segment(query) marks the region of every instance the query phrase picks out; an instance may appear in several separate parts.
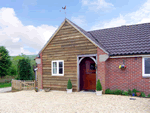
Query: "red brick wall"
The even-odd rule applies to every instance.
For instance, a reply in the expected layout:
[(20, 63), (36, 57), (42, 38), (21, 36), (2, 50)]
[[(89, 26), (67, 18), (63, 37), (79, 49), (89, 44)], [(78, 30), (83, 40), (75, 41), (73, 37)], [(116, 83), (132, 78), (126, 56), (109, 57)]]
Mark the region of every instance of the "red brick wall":
[[(150, 79), (142, 78), (142, 58), (140, 57), (136, 57), (138, 58), (110, 58), (106, 61), (106, 85), (106, 89), (109, 88), (112, 90), (118, 89), (125, 90), (131, 89), (131, 90), (135, 88), (136, 89), (140, 91), (143, 91), (146, 95), (150, 94)], [(125, 63), (125, 65), (128, 67), (124, 70), (119, 69), (119, 65), (122, 64), (123, 64), (123, 59), (124, 59)]]
[[(40, 53), (41, 64), (37, 64), (38, 70), (39, 73), (40, 71), (41, 77), (42, 78), (42, 72), (43, 74), (42, 69), (42, 53)], [(43, 80), (42, 83), (41, 89), (43, 89)], [(38, 59), (37, 57), (36, 59)], [(42, 80), (43, 79), (41, 79), (41, 80)]]
[(105, 80), (106, 72), (106, 62), (102, 61), (104, 62), (100, 62), (99, 59), (99, 55), (105, 55), (106, 53), (101, 50), (102, 49), (97, 48), (97, 81), (99, 78), (102, 86), (102, 89), (104, 94), (106, 87), (105, 89), (106, 84), (105, 86), (106, 82)]

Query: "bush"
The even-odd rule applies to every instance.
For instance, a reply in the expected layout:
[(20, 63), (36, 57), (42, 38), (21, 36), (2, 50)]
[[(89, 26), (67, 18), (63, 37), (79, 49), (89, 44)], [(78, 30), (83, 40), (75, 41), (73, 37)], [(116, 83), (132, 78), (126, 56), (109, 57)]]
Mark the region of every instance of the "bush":
[(67, 89), (72, 89), (72, 84), (70, 79), (68, 80)]
[(132, 91), (129, 89), (128, 91), (129, 95), (132, 95)]
[(122, 95), (129, 96), (129, 92), (127, 91), (126, 91), (122, 93)]
[(141, 97), (146, 97), (145, 93), (143, 92), (141, 92)]
[(122, 93), (122, 91), (117, 89), (114, 91), (115, 96), (116, 95), (121, 95)]
[(105, 90), (105, 94), (111, 94), (111, 90), (109, 88)]
[(150, 95), (149, 93), (147, 97), (150, 97)]
[(96, 85), (96, 90), (99, 91), (103, 90), (102, 89), (102, 88), (99, 78)]
[(30, 60), (29, 58), (22, 58), (24, 59), (19, 59), (18, 66), (17, 64), (18, 70), (17, 69), (18, 73), (17, 79), (22, 80), (34, 80), (34, 75), (31, 67)]

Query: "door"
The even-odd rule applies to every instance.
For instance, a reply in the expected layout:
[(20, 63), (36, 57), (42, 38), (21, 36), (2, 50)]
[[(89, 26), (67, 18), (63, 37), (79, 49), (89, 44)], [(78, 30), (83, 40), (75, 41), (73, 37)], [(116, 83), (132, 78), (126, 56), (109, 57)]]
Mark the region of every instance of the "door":
[(80, 66), (80, 90), (96, 90), (96, 74), (95, 63), (91, 58), (87, 57), (88, 58), (85, 58), (81, 61)]

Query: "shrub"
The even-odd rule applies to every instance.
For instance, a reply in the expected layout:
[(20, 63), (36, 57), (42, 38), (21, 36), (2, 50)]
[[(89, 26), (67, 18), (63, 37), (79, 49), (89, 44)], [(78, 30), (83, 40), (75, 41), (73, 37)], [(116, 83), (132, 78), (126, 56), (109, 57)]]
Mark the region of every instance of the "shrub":
[(128, 91), (126, 91), (122, 93), (122, 95), (129, 96)]
[(18, 66), (17, 64), (18, 68), (17, 72), (18, 70), (18, 74), (17, 78), (20, 80), (34, 80), (34, 75), (31, 67), (30, 60), (29, 58), (22, 58), (24, 59), (19, 59)]
[(72, 89), (72, 84), (70, 79), (68, 80), (67, 89)]
[(136, 94), (137, 91), (138, 93), (138, 90), (134, 89), (131, 91), (134, 92)]
[(128, 91), (129, 95), (132, 95), (132, 91), (129, 89)]
[(141, 97), (146, 97), (144, 92), (141, 92)]
[(111, 89), (110, 94), (114, 94), (114, 90), (112, 90)]
[(105, 94), (110, 94), (111, 92), (111, 90), (109, 88), (105, 90)]
[(117, 89), (114, 91), (115, 96), (116, 95), (121, 95), (122, 93), (122, 91)]
[(96, 90), (99, 91), (103, 90), (102, 89), (102, 88), (99, 78), (96, 85)]
[(150, 97), (150, 95), (149, 93), (147, 97)]

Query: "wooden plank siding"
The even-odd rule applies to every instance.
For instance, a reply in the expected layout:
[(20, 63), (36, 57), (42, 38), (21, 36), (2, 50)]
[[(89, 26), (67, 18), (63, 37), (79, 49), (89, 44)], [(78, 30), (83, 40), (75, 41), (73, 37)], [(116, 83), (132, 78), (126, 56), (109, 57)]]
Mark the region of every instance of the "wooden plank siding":
[[(51, 41), (43, 51), (42, 54), (43, 72), (43, 88), (47, 88), (49, 87), (53, 90), (65, 90), (66, 92), (67, 84), (68, 80), (70, 79), (73, 85), (73, 91), (77, 91), (78, 84), (77, 77), (77, 55), (88, 54), (96, 54), (97, 52), (97, 47), (85, 37), (71, 25), (67, 22), (65, 22), (65, 23), (62, 27), (57, 33)], [(51, 61), (53, 60), (64, 60), (64, 76), (52, 76), (51, 73)]]

